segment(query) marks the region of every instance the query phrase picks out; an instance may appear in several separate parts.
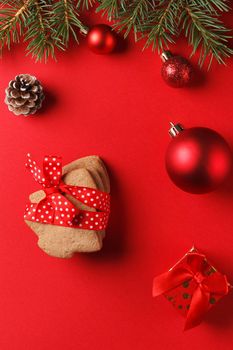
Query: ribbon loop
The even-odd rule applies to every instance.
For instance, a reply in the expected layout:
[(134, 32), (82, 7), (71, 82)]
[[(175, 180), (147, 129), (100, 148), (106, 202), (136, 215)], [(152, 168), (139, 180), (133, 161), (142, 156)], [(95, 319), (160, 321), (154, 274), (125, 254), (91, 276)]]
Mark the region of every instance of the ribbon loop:
[(47, 187), (51, 187), (58, 186), (60, 183), (62, 175), (62, 161), (61, 157), (55, 156), (46, 156), (45, 158), (44, 156), (43, 167), (43, 171), (45, 179), (47, 179), (47, 184), (44, 186)]

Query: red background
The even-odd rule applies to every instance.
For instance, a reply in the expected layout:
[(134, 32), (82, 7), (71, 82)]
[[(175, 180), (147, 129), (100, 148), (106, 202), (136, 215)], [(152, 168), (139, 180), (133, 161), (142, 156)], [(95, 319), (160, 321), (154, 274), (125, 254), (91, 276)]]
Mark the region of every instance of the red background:
[[(14, 117), (2, 101), (0, 105), (1, 199), (0, 272), (0, 350), (96, 349), (105, 350), (133, 349), (137, 350), (168, 349), (232, 349), (233, 305), (233, 295), (229, 295), (210, 311), (204, 324), (183, 334), (184, 320), (163, 297), (151, 299), (152, 276), (163, 272), (176, 262), (195, 243), (233, 282), (233, 254), (232, 217), (233, 177), (219, 191), (206, 195), (190, 195), (179, 190), (170, 181), (164, 168), (164, 155), (169, 142), (168, 129), (170, 120), (183, 123), (186, 127), (205, 126), (216, 129), (233, 145), (232, 96), (233, 65), (230, 59), (227, 67), (214, 64), (210, 72), (200, 71), (195, 86), (188, 89), (173, 89), (164, 84), (160, 76), (161, 59), (149, 50), (142, 53), (142, 44), (135, 45), (130, 38), (118, 53), (108, 56), (99, 56), (89, 52), (82, 37), (80, 46), (73, 44), (67, 53), (58, 54), (58, 63), (35, 64), (31, 58), (24, 56), (23, 46), (14, 47), (11, 52), (6, 52), (0, 64), (0, 97), (3, 102), (5, 86), (18, 73), (30, 73), (37, 76), (45, 87), (47, 99), (41, 112), (34, 118)], [(22, 216), (28, 194), (38, 188), (24, 168), (25, 154), (30, 151), (39, 161), (46, 153), (62, 155), (65, 163), (84, 155), (99, 154), (106, 161), (111, 178), (113, 203), (113, 211), (103, 251), (90, 255), (78, 255), (69, 260), (50, 258), (37, 247), (36, 237), (23, 222)], [(173, 51), (188, 57), (190, 50), (180, 39)], [(97, 18), (90, 17), (87, 22), (102, 21)]]

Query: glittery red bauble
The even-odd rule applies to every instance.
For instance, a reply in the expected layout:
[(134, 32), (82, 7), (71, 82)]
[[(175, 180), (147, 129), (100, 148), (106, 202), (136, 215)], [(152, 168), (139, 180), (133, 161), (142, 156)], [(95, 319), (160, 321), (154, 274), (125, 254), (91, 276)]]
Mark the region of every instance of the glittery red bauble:
[(117, 43), (116, 34), (115, 34), (110, 26), (103, 24), (100, 24), (93, 26), (89, 31), (87, 35), (87, 42), (89, 47), (94, 53), (101, 54), (108, 54), (112, 52), (116, 47)]
[(167, 84), (173, 87), (180, 88), (188, 85), (191, 83), (193, 75), (193, 69), (190, 63), (184, 58), (180, 56), (171, 56), (171, 54), (169, 54), (164, 60), (161, 70), (161, 73), (163, 78)]
[(181, 131), (174, 137), (168, 147), (166, 155), (166, 169), (171, 179), (178, 187), (187, 192), (194, 193), (207, 193), (217, 188), (226, 179), (230, 172), (232, 164), (232, 153), (227, 143), (221, 135), (211, 129), (202, 127), (195, 127)]

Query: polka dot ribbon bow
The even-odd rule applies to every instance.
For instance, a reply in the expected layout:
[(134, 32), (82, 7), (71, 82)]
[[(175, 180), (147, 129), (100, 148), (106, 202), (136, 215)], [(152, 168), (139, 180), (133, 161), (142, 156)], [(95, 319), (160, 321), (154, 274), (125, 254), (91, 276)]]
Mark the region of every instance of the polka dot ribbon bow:
[[(27, 220), (47, 224), (51, 224), (60, 226), (91, 230), (102, 230), (106, 228), (110, 211), (110, 194), (91, 188), (67, 185), (62, 182), (62, 158), (55, 156), (45, 156), (43, 163), (43, 172), (37, 165), (28, 153), (27, 157), (26, 168), (31, 172), (35, 181), (41, 185), (43, 190), (45, 193), (45, 197), (38, 203), (29, 203), (26, 207), (24, 218)], [(69, 201), (65, 195), (66, 194), (70, 195), (87, 206), (95, 209), (95, 211), (80, 210)]]

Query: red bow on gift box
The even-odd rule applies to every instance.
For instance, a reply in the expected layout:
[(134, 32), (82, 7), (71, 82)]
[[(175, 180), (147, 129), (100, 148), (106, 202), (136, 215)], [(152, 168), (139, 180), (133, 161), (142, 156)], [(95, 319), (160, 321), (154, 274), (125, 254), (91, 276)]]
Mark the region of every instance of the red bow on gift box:
[(188, 253), (186, 259), (183, 263), (175, 265), (172, 269), (167, 272), (155, 277), (153, 284), (153, 296), (155, 297), (168, 292), (186, 282), (193, 280), (196, 282), (196, 287), (192, 296), (191, 303), (187, 315), (185, 326), (185, 331), (200, 324), (204, 315), (208, 311), (210, 304), (210, 298), (212, 294), (222, 296), (226, 295), (229, 290), (229, 285), (226, 276), (216, 271), (209, 275), (205, 275), (205, 267), (206, 259), (204, 255), (197, 253)]
[[(62, 226), (92, 230), (102, 230), (106, 228), (110, 212), (110, 194), (91, 188), (67, 185), (62, 180), (62, 161), (61, 157), (53, 156), (45, 156), (43, 163), (43, 171), (39, 168), (34, 160), (33, 161), (28, 153), (26, 167), (32, 174), (36, 182), (42, 186), (45, 196), (39, 203), (30, 203), (27, 205), (24, 217), (26, 220)], [(71, 195), (79, 201), (88, 206), (95, 209), (95, 211), (80, 210), (64, 195), (66, 194)]]

